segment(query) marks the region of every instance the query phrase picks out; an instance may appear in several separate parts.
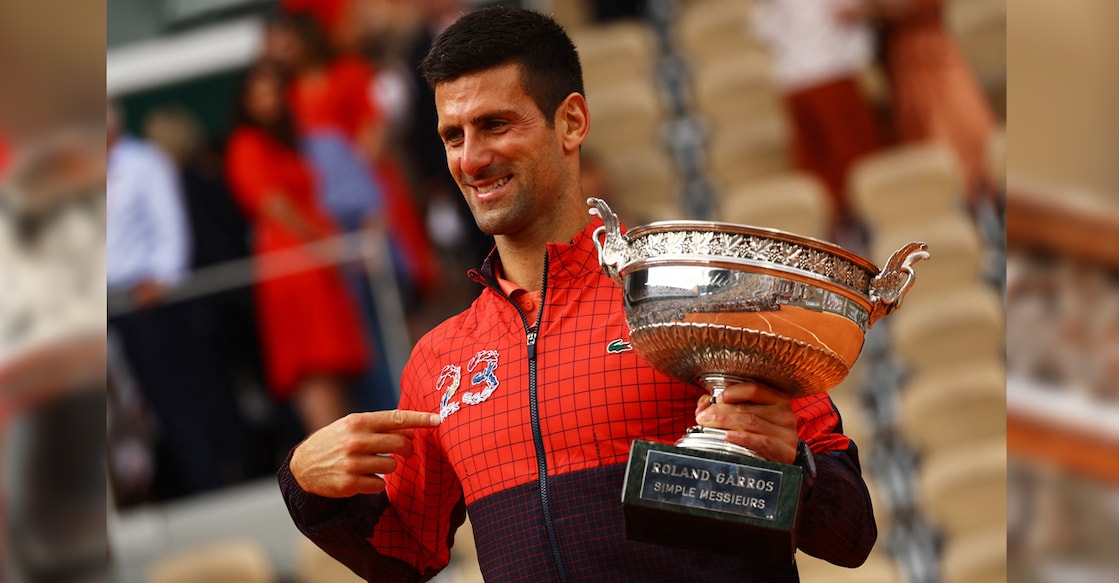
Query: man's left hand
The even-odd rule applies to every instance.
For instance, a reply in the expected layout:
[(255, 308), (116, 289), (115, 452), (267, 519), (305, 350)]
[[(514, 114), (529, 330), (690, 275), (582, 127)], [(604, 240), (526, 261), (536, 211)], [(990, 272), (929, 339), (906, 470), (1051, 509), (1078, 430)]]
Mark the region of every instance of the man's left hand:
[(729, 386), (723, 391), (716, 404), (711, 404), (711, 397), (706, 395), (699, 399), (696, 414), (697, 423), (702, 426), (727, 430), (727, 441), (749, 448), (765, 459), (776, 462), (791, 464), (795, 460), (798, 440), (796, 415), (793, 411), (788, 395), (769, 386), (752, 382), (747, 382)]

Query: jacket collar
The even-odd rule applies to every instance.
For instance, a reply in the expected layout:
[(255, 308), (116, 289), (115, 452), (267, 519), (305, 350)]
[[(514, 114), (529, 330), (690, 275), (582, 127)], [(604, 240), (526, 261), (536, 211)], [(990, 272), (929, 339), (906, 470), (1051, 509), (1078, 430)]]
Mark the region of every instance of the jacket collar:
[[(575, 235), (569, 243), (549, 242), (546, 249), (547, 257), (548, 280), (565, 276), (571, 278), (575, 277), (589, 270), (600, 271), (597, 252), (593, 240), (593, 232), (604, 223), (599, 217), (593, 217), (586, 227)], [(468, 276), (476, 282), (499, 289), (494, 267), (501, 262), (496, 246), (487, 257), (480, 269), (469, 270)]]

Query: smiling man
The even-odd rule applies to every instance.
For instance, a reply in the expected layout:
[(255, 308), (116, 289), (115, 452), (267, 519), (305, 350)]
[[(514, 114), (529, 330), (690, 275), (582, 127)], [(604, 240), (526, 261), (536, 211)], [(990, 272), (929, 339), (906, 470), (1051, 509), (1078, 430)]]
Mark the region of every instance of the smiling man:
[(422, 581), (432, 577), (449, 563), (449, 543), (469, 510), (481, 569), (487, 581), (797, 581), (796, 565), (754, 553), (747, 546), (735, 557), (628, 541), (623, 534), (620, 492), (631, 443), (638, 438), (670, 443), (697, 421), (728, 430), (728, 439), (782, 463), (804, 463), (805, 443), (816, 457), (817, 475), (805, 498), (798, 542), (802, 550), (841, 565), (856, 566), (866, 559), (877, 533), (855, 446), (840, 430), (838, 413), (826, 394), (790, 401), (779, 391), (754, 383), (730, 386), (716, 405), (699, 389), (655, 372), (631, 348), (618, 287), (600, 268), (591, 233), (602, 222), (589, 216), (580, 185), (579, 149), (591, 125), (578, 57), (570, 38), (553, 20), (530, 11), (496, 7), (466, 15), (439, 37), (422, 66), (433, 89), (449, 168), (482, 230), (494, 236), (496, 247), (482, 267), (469, 275), (485, 289), (469, 309), (439, 325), (418, 343), (403, 374), (400, 410), (349, 415), (316, 433), (294, 449), (278, 476), (289, 510), (298, 527), (318, 545), (369, 581)]

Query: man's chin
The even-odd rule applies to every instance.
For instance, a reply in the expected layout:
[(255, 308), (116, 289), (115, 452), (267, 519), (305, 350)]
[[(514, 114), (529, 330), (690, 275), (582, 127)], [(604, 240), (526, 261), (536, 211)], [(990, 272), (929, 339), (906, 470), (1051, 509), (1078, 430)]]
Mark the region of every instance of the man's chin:
[(509, 222), (505, 217), (495, 213), (487, 213), (479, 215), (475, 213), (475, 221), (480, 231), (489, 236), (496, 236), (507, 235), (514, 232)]

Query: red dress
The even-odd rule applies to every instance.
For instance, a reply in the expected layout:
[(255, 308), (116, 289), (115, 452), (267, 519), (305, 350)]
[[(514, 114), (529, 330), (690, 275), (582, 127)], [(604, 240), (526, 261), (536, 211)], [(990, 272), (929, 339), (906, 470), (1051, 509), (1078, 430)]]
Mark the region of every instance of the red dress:
[[(290, 397), (303, 377), (318, 373), (357, 375), (366, 368), (368, 349), (355, 306), (340, 276), (333, 267), (309, 269), (270, 279), (260, 278), (256, 286), (256, 303), (268, 376), (273, 393), (282, 400)], [(304, 241), (263, 212), (260, 205), (272, 194), (284, 195), (308, 223), (332, 237), (338, 232), (330, 218), (317, 205), (311, 172), (299, 154), (257, 129), (239, 128), (231, 136), (227, 150), (227, 174), (232, 189), (254, 230), (254, 251), (258, 276), (301, 265), (314, 265), (319, 261), (312, 254), (297, 249)], [(277, 259), (268, 255), (284, 249), (293, 256)]]

